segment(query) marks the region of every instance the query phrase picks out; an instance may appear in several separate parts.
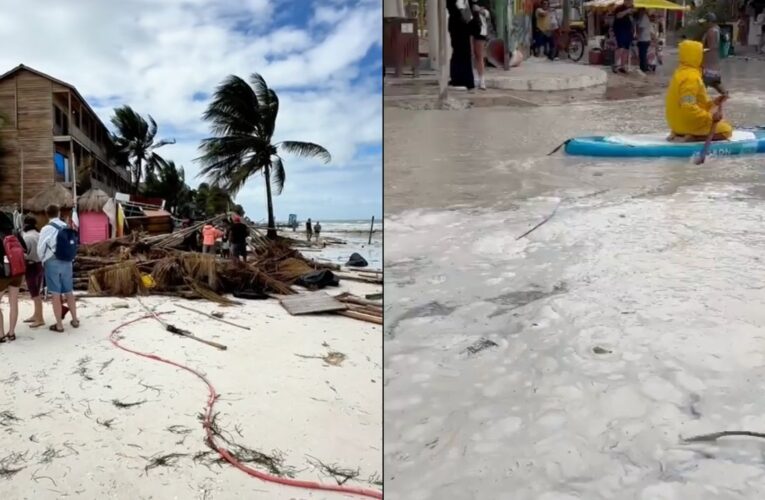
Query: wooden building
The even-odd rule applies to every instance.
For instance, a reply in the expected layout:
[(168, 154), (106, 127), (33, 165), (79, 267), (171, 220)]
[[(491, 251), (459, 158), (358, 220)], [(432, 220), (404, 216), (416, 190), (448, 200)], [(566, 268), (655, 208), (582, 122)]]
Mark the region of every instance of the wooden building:
[(91, 187), (100, 189), (113, 196), (118, 191), (127, 192), (131, 190), (130, 174), (125, 169), (116, 167), (109, 157), (111, 139), (108, 130), (85, 100), (73, 86), (29, 67), (20, 65), (0, 76), (0, 151), (0, 205), (24, 206), (24, 200), (35, 196), (55, 183), (59, 183), (71, 190), (76, 176), (80, 182), (88, 178)]

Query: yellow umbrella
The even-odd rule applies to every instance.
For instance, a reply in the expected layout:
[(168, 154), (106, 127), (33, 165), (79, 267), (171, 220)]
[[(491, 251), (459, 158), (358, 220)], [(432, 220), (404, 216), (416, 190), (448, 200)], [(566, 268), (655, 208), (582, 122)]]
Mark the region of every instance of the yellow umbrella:
[[(685, 11), (689, 11), (691, 6), (683, 6), (667, 0), (635, 0), (634, 5), (638, 8), (643, 8), (651, 10), (662, 10)], [(623, 3), (623, 0), (594, 0), (589, 2), (584, 2), (584, 7), (590, 9), (606, 9)]]

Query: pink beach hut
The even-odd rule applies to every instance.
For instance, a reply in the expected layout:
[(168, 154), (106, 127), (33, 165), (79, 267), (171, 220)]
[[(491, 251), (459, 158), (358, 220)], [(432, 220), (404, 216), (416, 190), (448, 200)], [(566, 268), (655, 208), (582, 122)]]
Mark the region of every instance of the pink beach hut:
[(79, 232), (81, 244), (86, 244), (95, 243), (109, 239), (111, 235), (110, 223), (109, 218), (104, 208), (110, 204), (111, 198), (104, 192), (97, 189), (91, 189), (82, 195), (78, 201)]

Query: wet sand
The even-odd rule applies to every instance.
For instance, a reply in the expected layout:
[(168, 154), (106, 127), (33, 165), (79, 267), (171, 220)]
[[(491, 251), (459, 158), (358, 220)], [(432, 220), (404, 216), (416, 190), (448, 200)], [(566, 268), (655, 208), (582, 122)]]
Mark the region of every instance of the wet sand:
[[(226, 499), (235, 498), (346, 498), (339, 494), (310, 492), (264, 482), (218, 462), (205, 444), (200, 416), (207, 397), (206, 385), (187, 372), (119, 350), (108, 341), (110, 331), (120, 323), (146, 314), (135, 299), (90, 298), (79, 301), (82, 328), (61, 334), (19, 326), (17, 342), (0, 345), (0, 497), (12, 499), (109, 498), (131, 500), (142, 498)], [(291, 317), (276, 300), (246, 302), (242, 307), (220, 307), (205, 301), (191, 302), (173, 298), (148, 297), (142, 301), (158, 311), (176, 311), (164, 319), (200, 337), (227, 345), (226, 352), (168, 333), (153, 319), (127, 326), (120, 334), (126, 347), (158, 354), (203, 372), (220, 394), (216, 423), (230, 441), (273, 458), (278, 467), (301, 479), (337, 484), (316, 466), (317, 461), (359, 471), (359, 476), (346, 484), (379, 489), (375, 483), (381, 476), (381, 327), (334, 315)], [(177, 303), (206, 312), (222, 311), (226, 320), (252, 327), (249, 332), (172, 306)], [(373, 293), (380, 287), (346, 282), (338, 292)], [(30, 301), (22, 303), (22, 318), (32, 310)], [(346, 356), (335, 366), (338, 356), (327, 357), (332, 351)], [(172, 454), (161, 464), (155, 459)], [(7, 299), (2, 306), (7, 316)]]

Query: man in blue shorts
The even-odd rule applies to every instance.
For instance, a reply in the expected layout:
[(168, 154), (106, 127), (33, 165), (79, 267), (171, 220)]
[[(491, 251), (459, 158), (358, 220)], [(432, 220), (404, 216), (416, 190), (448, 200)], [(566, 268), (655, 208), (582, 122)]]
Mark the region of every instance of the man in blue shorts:
[(38, 245), (38, 255), (43, 263), (45, 279), (47, 288), (52, 297), (53, 310), (56, 322), (49, 327), (51, 331), (64, 332), (63, 321), (65, 308), (63, 304), (64, 297), (68, 305), (68, 311), (72, 314), (71, 327), (79, 328), (80, 324), (78, 319), (75, 298), (73, 292), (73, 262), (62, 260), (56, 257), (57, 253), (57, 241), (59, 232), (68, 227), (66, 223), (60, 219), (60, 208), (56, 205), (50, 205), (46, 211), (50, 222), (41, 230)]
[(627, 73), (626, 65), (628, 67), (630, 52), (634, 36), (635, 29), (633, 21), (633, 16), (636, 12), (633, 0), (624, 0), (624, 2), (615, 9), (613, 13), (614, 15), (613, 28), (617, 44), (615, 59), (614, 72)]

